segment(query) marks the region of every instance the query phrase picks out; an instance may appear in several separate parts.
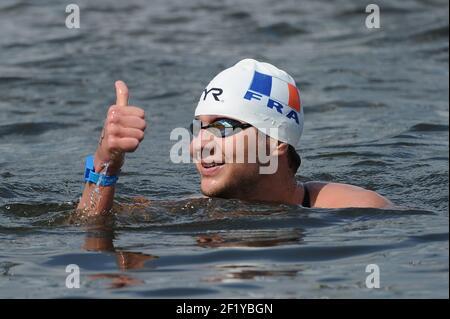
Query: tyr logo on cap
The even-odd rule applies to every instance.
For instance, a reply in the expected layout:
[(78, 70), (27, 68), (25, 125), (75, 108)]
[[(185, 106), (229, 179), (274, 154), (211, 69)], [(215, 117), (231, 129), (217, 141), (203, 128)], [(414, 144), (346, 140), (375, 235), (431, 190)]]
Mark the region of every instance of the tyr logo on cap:
[(212, 88), (208, 90), (209, 89), (205, 88), (204, 93), (203, 101), (204, 99), (205, 101), (207, 97), (210, 92), (212, 96), (213, 96), (216, 101), (220, 101), (219, 97), (223, 92), (224, 91), (220, 88)]

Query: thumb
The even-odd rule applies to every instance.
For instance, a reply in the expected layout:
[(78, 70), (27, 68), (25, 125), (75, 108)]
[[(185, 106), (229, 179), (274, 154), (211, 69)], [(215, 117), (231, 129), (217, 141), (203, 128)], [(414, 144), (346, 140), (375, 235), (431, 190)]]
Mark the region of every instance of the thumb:
[(122, 81), (121, 82), (120, 80), (115, 82), (116, 96), (116, 105), (119, 106), (127, 106), (128, 104), (129, 93), (127, 85)]

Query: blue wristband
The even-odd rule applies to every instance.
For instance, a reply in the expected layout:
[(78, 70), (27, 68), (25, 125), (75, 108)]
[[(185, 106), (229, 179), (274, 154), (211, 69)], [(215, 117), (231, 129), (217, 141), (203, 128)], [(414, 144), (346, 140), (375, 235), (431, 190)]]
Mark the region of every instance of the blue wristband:
[(94, 158), (92, 155), (87, 157), (86, 158), (85, 174), (84, 176), (85, 182), (88, 182), (96, 184), (102, 186), (111, 186), (115, 185), (118, 179), (118, 176), (109, 176), (102, 174), (95, 173), (94, 164)]

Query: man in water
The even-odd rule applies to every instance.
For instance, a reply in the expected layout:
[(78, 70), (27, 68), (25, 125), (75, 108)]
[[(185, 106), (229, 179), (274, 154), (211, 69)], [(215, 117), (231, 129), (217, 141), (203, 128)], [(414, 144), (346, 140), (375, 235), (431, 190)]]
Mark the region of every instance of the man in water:
[[(301, 162), (300, 158), (295, 149), (303, 130), (303, 109), (300, 103), (299, 92), (292, 77), (285, 72), (268, 63), (263, 63), (250, 59), (245, 59), (218, 74), (209, 84), (201, 95), (195, 113), (194, 122), (198, 128), (193, 130), (193, 136), (190, 148), (191, 155), (196, 160), (196, 166), (201, 178), (201, 192), (208, 197), (234, 198), (248, 201), (280, 203), (322, 208), (362, 207), (385, 208), (394, 207), (390, 201), (375, 192), (352, 185), (314, 181), (303, 183), (297, 183), (295, 176)], [(124, 82), (118, 80), (115, 84), (116, 90), (116, 104), (109, 108), (100, 140), (94, 156), (87, 160), (85, 175), (86, 184), (78, 208), (94, 215), (109, 212), (112, 207), (117, 176), (124, 162), (124, 153), (135, 151), (143, 139), (146, 126), (144, 109), (128, 105), (128, 89)], [(276, 162), (276, 169), (269, 173), (261, 173), (266, 165), (262, 162), (259, 151), (263, 147)], [(245, 153), (243, 162), (235, 161), (241, 150)], [(260, 141), (261, 137), (268, 143), (253, 145), (250, 141)], [(250, 161), (252, 151), (258, 154), (256, 161)], [(106, 176), (98, 174), (106, 171)], [(244, 145), (238, 151), (238, 145)]]

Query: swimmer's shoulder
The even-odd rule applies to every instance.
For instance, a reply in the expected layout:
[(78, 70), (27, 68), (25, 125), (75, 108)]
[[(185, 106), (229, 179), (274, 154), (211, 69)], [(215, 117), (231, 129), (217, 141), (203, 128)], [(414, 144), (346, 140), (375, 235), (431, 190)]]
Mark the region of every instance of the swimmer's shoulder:
[(308, 188), (310, 195), (311, 207), (324, 208), (364, 207), (381, 208), (394, 208), (394, 205), (388, 199), (373, 191), (365, 189), (364, 188), (348, 184), (316, 181), (311, 181), (303, 184)]

